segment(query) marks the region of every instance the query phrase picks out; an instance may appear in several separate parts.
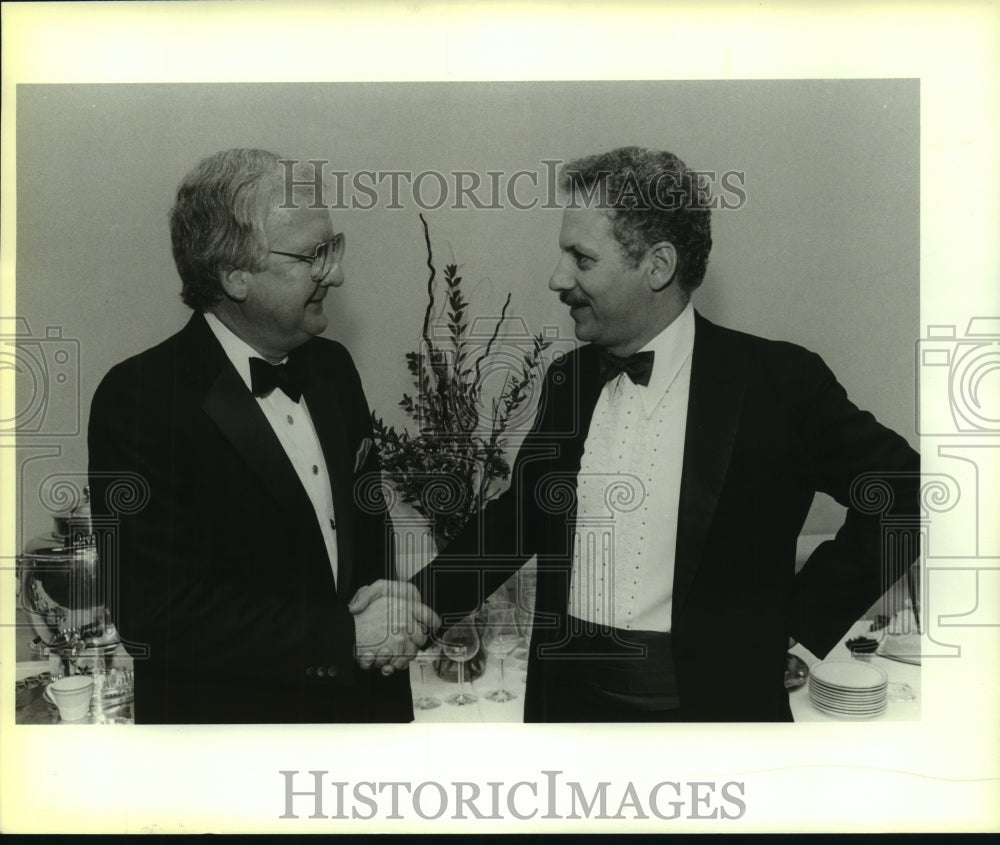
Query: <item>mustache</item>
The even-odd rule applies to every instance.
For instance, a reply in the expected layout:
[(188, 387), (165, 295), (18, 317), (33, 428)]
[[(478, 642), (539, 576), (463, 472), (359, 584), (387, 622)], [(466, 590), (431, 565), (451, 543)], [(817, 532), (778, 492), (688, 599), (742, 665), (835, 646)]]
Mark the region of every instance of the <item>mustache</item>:
[(589, 305), (589, 301), (571, 291), (562, 291), (559, 295), (560, 301), (565, 305), (572, 307)]

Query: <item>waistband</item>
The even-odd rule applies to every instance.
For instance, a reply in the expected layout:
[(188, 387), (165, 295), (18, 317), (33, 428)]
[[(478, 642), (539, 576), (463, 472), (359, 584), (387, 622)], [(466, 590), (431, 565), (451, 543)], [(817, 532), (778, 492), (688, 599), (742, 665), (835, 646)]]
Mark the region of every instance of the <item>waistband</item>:
[(548, 688), (560, 699), (578, 699), (580, 707), (589, 702), (600, 709), (621, 709), (623, 713), (674, 710), (680, 705), (669, 633), (628, 630), (594, 625), (570, 617), (566, 640), (548, 645), (538, 656), (544, 662)]

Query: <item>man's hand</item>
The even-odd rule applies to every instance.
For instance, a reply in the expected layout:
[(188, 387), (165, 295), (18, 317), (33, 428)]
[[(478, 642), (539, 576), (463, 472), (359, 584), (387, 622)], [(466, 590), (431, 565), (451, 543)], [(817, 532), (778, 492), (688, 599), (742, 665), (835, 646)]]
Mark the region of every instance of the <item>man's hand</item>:
[(387, 676), (397, 669), (404, 669), (427, 640), (427, 633), (440, 626), (441, 620), (434, 611), (421, 602), (419, 592), (413, 585), (406, 582), (380, 580), (358, 590), (347, 608), (355, 616), (356, 654), (360, 668), (368, 669), (375, 665)]

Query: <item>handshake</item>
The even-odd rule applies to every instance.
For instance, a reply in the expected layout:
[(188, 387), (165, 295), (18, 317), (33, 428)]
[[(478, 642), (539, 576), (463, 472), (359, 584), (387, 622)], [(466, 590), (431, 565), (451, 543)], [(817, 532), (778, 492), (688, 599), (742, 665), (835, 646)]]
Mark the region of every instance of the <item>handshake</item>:
[(360, 667), (367, 670), (373, 666), (380, 668), (383, 675), (391, 675), (395, 669), (405, 669), (428, 639), (428, 635), (440, 626), (441, 620), (431, 608), (422, 603), (419, 591), (410, 583), (398, 581), (380, 580), (358, 590), (348, 606), (355, 623), (355, 652)]

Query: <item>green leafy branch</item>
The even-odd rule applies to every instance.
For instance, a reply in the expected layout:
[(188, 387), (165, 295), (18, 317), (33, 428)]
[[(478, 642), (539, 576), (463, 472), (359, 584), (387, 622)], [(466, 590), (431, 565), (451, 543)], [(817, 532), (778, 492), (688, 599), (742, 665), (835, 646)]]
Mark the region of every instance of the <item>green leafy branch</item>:
[[(508, 426), (533, 396), (532, 385), (543, 372), (543, 354), (550, 342), (534, 335), (516, 368), (507, 363), (510, 355), (497, 356), (505, 344), (500, 335), (512, 299), (509, 294), (483, 348), (481, 338), (470, 336), (469, 303), (464, 294), (458, 264), (445, 264), (443, 276), (443, 332), (432, 332), (436, 303), (437, 275), (427, 221), (420, 214), (427, 254), (427, 300), (421, 333), (421, 348), (405, 354), (406, 366), (413, 381), (414, 393), (404, 393), (399, 404), (416, 425), (416, 434), (389, 426), (373, 412), (374, 441), (381, 455), (382, 467), (403, 499), (432, 523), (440, 544), (453, 538), (468, 519), (499, 493), (511, 472), (506, 456)], [(486, 376), (501, 360), (506, 377), (498, 392), (484, 397)]]

